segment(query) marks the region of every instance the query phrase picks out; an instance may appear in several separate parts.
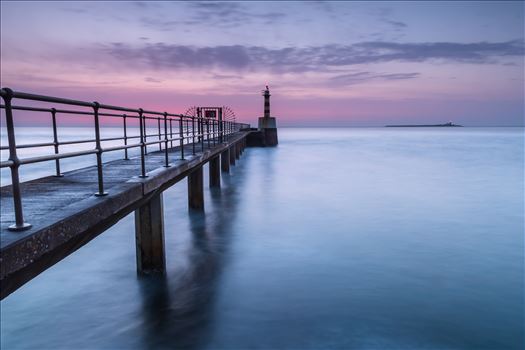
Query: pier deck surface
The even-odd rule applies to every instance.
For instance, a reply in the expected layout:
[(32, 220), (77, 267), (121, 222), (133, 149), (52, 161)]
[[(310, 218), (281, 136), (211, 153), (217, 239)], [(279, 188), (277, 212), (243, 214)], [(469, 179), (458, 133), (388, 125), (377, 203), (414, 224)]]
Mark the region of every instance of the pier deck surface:
[(117, 160), (108, 162), (103, 165), (104, 187), (108, 195), (99, 197), (94, 195), (98, 188), (97, 181), (97, 166), (92, 166), (64, 173), (64, 177), (50, 176), (21, 183), (22, 200), (25, 220), (33, 225), (30, 229), (20, 232), (9, 231), (7, 227), (14, 222), (13, 200), (10, 186), (1, 187), (0, 266), (1, 299), (38, 274), (70, 254), (146, 202), (154, 195), (181, 180), (195, 169), (201, 166), (250, 133), (241, 131), (231, 135), (224, 143), (208, 144), (204, 141), (204, 152), (200, 144), (196, 144), (196, 154), (192, 153), (192, 143), (184, 146), (185, 160), (180, 159), (180, 147), (169, 148), (170, 167), (165, 167), (165, 151), (149, 152), (145, 158), (147, 178), (140, 178), (140, 155), (126, 160)]

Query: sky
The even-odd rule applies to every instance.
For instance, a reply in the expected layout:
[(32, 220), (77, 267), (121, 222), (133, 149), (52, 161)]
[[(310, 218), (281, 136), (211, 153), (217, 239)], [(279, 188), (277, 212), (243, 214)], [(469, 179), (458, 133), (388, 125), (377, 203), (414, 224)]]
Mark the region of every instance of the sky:
[(1, 1), (1, 51), (0, 85), (15, 90), (137, 108), (183, 113), (192, 105), (230, 105), (239, 119), (256, 125), (257, 118), (263, 115), (262, 89), (269, 84), (272, 94), (272, 114), (281, 126), (378, 126), (386, 124), (452, 122), (472, 126), (523, 126), (524, 119), (524, 2), (429, 2), (347, 2), (297, 1), (201, 2)]

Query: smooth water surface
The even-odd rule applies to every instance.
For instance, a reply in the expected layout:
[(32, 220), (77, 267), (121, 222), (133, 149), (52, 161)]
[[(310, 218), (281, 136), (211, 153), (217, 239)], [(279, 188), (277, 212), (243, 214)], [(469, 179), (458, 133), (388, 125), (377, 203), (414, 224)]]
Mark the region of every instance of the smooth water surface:
[(168, 271), (165, 278), (136, 276), (136, 270), (133, 214), (1, 302), (1, 349), (140, 349), (196, 348), (205, 349), (519, 349), (524, 347), (524, 168), (523, 128), (418, 128), (404, 129), (366, 128), (362, 129), (280, 129), (278, 148), (248, 148), (229, 175), (224, 176), (221, 191), (206, 191), (206, 214), (188, 214), (185, 181), (164, 192), (166, 249)]

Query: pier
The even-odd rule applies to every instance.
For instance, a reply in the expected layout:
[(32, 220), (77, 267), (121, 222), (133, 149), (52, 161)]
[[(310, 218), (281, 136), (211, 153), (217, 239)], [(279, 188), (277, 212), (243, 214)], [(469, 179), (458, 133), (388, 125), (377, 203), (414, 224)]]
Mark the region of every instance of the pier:
[[(224, 118), (222, 107), (214, 107), (217, 113), (200, 113), (211, 108), (196, 108), (196, 115), (176, 114), (124, 107), (17, 92), (4, 88), (0, 92), (3, 103), (0, 107), (5, 117), (8, 145), (1, 145), (1, 149), (9, 152), (9, 158), (0, 163), (1, 168), (10, 168), (12, 184), (1, 188), (0, 267), (0, 295), (2, 299), (48, 268), (72, 253), (132, 212), (135, 216), (137, 270), (139, 274), (160, 273), (165, 272), (165, 253), (163, 218), (163, 191), (186, 177), (188, 185), (188, 210), (204, 211), (205, 207), (203, 191), (203, 166), (209, 166), (209, 187), (220, 188), (222, 174), (228, 174), (249, 143), (256, 144), (262, 132), (242, 123)], [(17, 113), (39, 113), (50, 118), (53, 132), (48, 143), (17, 145), (14, 122)], [(66, 115), (72, 118), (81, 116), (91, 118), (95, 139), (60, 141), (57, 125), (57, 115)], [(38, 162), (55, 162), (55, 174), (26, 182), (19, 181), (19, 167)], [(92, 155), (96, 161), (96, 165), (65, 172), (61, 172), (60, 159)], [(122, 129), (122, 137), (101, 138), (102, 121), (117, 120)], [(25, 158), (18, 158), (17, 150), (24, 148), (45, 148), (53, 149), (50, 155)], [(89, 144), (94, 147), (81, 151), (61, 152), (61, 146)], [(109, 152), (121, 152), (122, 159), (104, 162), (102, 157)], [(134, 127), (139, 128), (140, 136), (129, 136), (128, 132)], [(140, 149), (140, 155), (129, 156), (130, 149)], [(117, 141), (122, 143), (117, 146), (104, 144)], [(151, 133), (152, 128), (158, 132)]]

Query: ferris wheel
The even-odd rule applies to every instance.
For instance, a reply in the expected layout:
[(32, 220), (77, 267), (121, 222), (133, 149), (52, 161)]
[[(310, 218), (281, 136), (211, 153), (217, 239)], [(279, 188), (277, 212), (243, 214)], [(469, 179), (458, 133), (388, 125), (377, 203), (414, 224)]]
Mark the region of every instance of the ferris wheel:
[[(232, 108), (228, 106), (216, 107), (205, 107), (191, 106), (186, 110), (185, 115), (194, 117), (198, 117), (198, 111), (200, 108), (201, 112), (201, 116), (206, 117), (206, 115), (205, 111), (215, 111), (222, 110), (222, 120), (236, 122), (236, 117), (235, 113)], [(213, 115), (217, 115), (215, 114), (210, 114)]]

